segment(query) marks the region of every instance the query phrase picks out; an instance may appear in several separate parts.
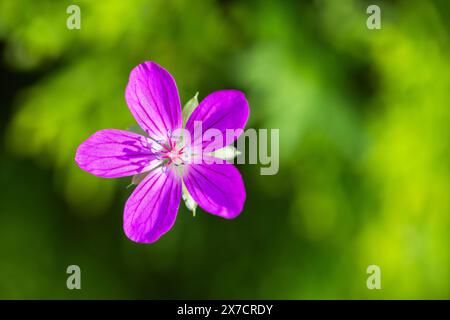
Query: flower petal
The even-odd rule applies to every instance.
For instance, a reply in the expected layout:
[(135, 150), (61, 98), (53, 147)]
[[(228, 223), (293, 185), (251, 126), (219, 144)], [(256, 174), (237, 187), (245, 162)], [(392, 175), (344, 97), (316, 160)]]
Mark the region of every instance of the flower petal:
[(176, 83), (174, 79), (169, 72), (154, 62), (145, 62), (134, 68), (131, 72), (125, 95), (126, 101), (129, 108), (138, 123), (151, 137), (161, 139), (167, 138), (168, 132), (180, 128), (182, 124), (181, 106)]
[(91, 136), (80, 145), (76, 152), (75, 160), (79, 167), (84, 170), (99, 177), (110, 178), (130, 176), (150, 170), (157, 162), (157, 160), (151, 149), (153, 142), (149, 139), (143, 136), (127, 131), (112, 129), (99, 130)]
[[(212, 93), (205, 98), (193, 112), (187, 121), (186, 128), (191, 135), (192, 144), (195, 149), (199, 146), (204, 150), (207, 146), (210, 152), (224, 147), (234, 141), (237, 137), (227, 143), (226, 138), (226, 129), (244, 129), (249, 116), (249, 106), (244, 94), (236, 90), (223, 90)], [(194, 133), (194, 126), (198, 120), (201, 122), (202, 134), (209, 129), (217, 129), (221, 134), (221, 138), (213, 141), (203, 141), (202, 136)]]
[(181, 189), (182, 185), (180, 176), (176, 174), (171, 170), (164, 172), (160, 169), (156, 169), (149, 174), (136, 188), (126, 203), (124, 213), (124, 230), (128, 238), (135, 242), (142, 243), (151, 243), (156, 241), (165, 233), (170, 230), (175, 221), (181, 198)]
[(225, 218), (232, 219), (239, 215), (243, 208), (246, 196), (245, 188), (242, 177), (237, 169), (234, 165), (221, 161), (224, 163), (213, 163), (213, 161), (208, 161), (200, 164), (191, 164), (187, 166), (183, 176), (184, 182), (190, 194), (202, 209), (211, 213)]

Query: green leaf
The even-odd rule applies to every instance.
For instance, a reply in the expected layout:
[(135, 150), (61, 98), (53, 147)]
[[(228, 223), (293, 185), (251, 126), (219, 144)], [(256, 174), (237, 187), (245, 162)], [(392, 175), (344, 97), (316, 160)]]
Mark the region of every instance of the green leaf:
[(198, 205), (192, 197), (188, 191), (183, 181), (182, 186), (182, 197), (188, 210), (192, 211), (193, 213), (194, 218), (196, 214), (196, 209)]
[(183, 126), (185, 126), (188, 118), (198, 105), (198, 95), (199, 93), (197, 92), (194, 97), (189, 100), (184, 106), (182, 111), (183, 121)]
[(230, 145), (223, 148), (216, 150), (215, 151), (211, 153), (211, 155), (217, 158), (218, 158), (229, 161), (230, 160), (232, 160), (242, 153), (236, 148), (232, 145)]
[(147, 133), (138, 125), (133, 125), (128, 128), (128, 131), (132, 131), (131, 132), (145, 136), (147, 136)]

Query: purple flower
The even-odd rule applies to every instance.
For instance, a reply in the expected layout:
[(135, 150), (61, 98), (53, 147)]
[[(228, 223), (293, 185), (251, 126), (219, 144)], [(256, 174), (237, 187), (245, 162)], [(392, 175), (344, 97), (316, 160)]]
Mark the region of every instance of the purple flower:
[(96, 132), (78, 147), (75, 159), (80, 168), (99, 177), (110, 178), (134, 176), (133, 181), (140, 181), (126, 203), (124, 211), (124, 231), (131, 240), (141, 243), (151, 243), (157, 240), (172, 227), (175, 221), (182, 195), (187, 194), (204, 210), (216, 215), (229, 219), (235, 218), (242, 211), (246, 195), (243, 180), (237, 169), (231, 163), (214, 161), (213, 155), (206, 153), (224, 146), (225, 138), (221, 141), (205, 142), (201, 136), (194, 135), (197, 124), (201, 124), (203, 132), (209, 129), (218, 130), (224, 138), (226, 129), (243, 130), (249, 115), (249, 108), (247, 100), (242, 92), (234, 90), (217, 91), (209, 95), (193, 110), (186, 123), (185, 129), (193, 139), (187, 142), (174, 134), (183, 124), (181, 105), (175, 80), (164, 68), (153, 62), (145, 62), (132, 69), (126, 90), (125, 97), (129, 108), (139, 125), (148, 136), (121, 130), (107, 129)]

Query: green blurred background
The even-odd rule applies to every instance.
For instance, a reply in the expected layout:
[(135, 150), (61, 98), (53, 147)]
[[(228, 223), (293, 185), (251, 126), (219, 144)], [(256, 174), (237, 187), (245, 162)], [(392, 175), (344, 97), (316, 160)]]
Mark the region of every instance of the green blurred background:
[[(449, 1), (359, 1), (355, 0), (263, 1), (142, 1), (64, 1), (0, 0), (0, 90), (1, 112), (0, 183), (0, 298), (202, 298), (333, 299), (450, 298), (449, 224), (449, 124), (450, 119), (449, 42)], [(169, 70), (177, 81), (183, 103), (199, 91), (201, 98), (218, 89), (237, 88), (246, 92), (252, 110), (248, 128), (280, 128), (280, 172), (274, 176), (261, 176), (257, 165), (238, 166), (246, 182), (247, 200), (243, 214), (230, 222), (200, 211), (195, 218), (182, 204), (175, 227), (153, 246), (131, 243), (122, 232), (122, 209), (131, 190), (126, 188), (131, 179), (100, 179), (80, 170), (73, 161), (77, 145), (95, 131), (104, 128), (126, 128), (135, 123), (126, 106), (123, 95), (130, 70), (144, 60), (154, 60)], [(66, 267), (72, 264), (81, 266), (82, 291), (66, 289)], [(66, 7), (77, 3), (81, 9), (81, 30), (66, 29)], [(378, 4), (381, 8), (382, 30), (367, 30), (367, 5)], [(366, 289), (366, 267), (375, 264), (381, 267), (381, 290)]]

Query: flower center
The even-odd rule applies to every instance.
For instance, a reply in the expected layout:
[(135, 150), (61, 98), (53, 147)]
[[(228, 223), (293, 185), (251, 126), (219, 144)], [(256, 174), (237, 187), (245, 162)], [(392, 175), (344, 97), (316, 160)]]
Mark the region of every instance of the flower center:
[(169, 137), (165, 143), (160, 143), (160, 148), (157, 152), (158, 156), (163, 162), (163, 168), (166, 169), (172, 166), (180, 166), (184, 165), (187, 161), (187, 156), (186, 149), (184, 145), (172, 137)]

